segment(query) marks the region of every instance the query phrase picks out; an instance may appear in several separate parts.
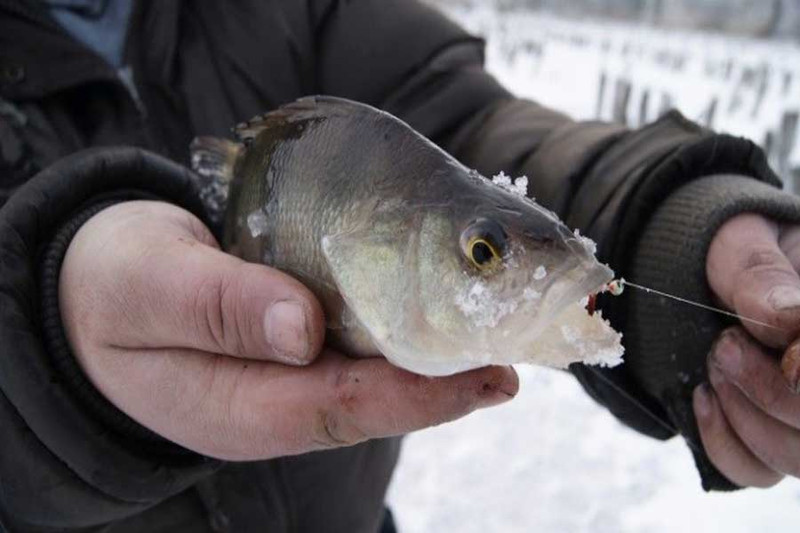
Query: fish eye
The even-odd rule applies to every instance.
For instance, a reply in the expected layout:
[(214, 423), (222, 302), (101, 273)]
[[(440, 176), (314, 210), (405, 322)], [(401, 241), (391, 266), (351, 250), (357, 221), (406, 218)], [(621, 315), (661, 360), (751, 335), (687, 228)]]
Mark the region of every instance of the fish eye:
[(500, 264), (505, 253), (507, 244), (507, 237), (503, 229), (496, 221), (480, 218), (471, 223), (463, 232), (461, 238), (461, 249), (468, 262), (474, 267), (481, 271), (488, 271)]

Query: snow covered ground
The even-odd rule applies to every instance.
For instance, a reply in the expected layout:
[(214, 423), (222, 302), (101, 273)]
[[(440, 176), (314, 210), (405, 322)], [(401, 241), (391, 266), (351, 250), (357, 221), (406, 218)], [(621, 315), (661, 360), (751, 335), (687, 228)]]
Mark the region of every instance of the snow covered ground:
[[(520, 366), (521, 392), (515, 400), (503, 406), (473, 414), (463, 420), (409, 436), (389, 496), (402, 533), (457, 532), (461, 533), (584, 532), (714, 532), (735, 533), (796, 531), (800, 508), (800, 482), (791, 479), (767, 491), (747, 490), (732, 494), (707, 494), (702, 491), (689, 451), (679, 438), (663, 443), (647, 439), (623, 427), (586, 395), (570, 375), (547, 369)], [(667, 92), (689, 117), (697, 118), (706, 111), (712, 94), (717, 96), (719, 109), (727, 109), (738, 99), (731, 112), (718, 113), (714, 127), (759, 138), (776, 125), (782, 112), (800, 103), (800, 50), (796, 47), (697, 34), (670, 35), (614, 24), (578, 23), (549, 18), (500, 15), (492, 11), (453, 11), (459, 21), (489, 37), (488, 67), (516, 92), (584, 118), (596, 118), (599, 73), (605, 70), (610, 81), (624, 74), (634, 81), (634, 95), (650, 86), (654, 114), (662, 91)], [(699, 84), (695, 81), (713, 79), (714, 56), (724, 65), (733, 57), (740, 70), (766, 61), (770, 73), (795, 72), (786, 96), (771, 82), (757, 119), (750, 119), (759, 91), (741, 82), (737, 97), (729, 83)], [(666, 77), (663, 65), (671, 64), (665, 48), (683, 58), (684, 69)], [(638, 61), (627, 61), (621, 51), (625, 43), (643, 42)], [(601, 105), (601, 117), (608, 118), (608, 104)], [(692, 50), (703, 50), (703, 59), (687, 53)], [(796, 165), (800, 156), (796, 146), (792, 158)], [(630, 105), (638, 117), (639, 103)], [(609, 54), (607, 50), (619, 47), (619, 53)]]
[(606, 411), (594, 404), (571, 376), (552, 370), (520, 366), (521, 392), (512, 402), (496, 408), (478, 412), (459, 421), (408, 436), (389, 496), (401, 533), (457, 532), (462, 533), (591, 533), (673, 533), (678, 532), (739, 533), (796, 531), (800, 508), (800, 481), (786, 481), (771, 490), (749, 490), (731, 494), (707, 494), (702, 491), (689, 451), (679, 438), (665, 443), (647, 439), (617, 423)]

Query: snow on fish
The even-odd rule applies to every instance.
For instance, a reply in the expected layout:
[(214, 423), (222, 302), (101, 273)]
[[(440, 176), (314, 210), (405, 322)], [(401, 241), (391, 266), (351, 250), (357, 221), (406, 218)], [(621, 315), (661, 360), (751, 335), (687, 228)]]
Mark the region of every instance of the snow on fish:
[(202, 137), (192, 142), (193, 160), (203, 166), (194, 170), (230, 181), (223, 244), (226, 250), (251, 262), (265, 262), (292, 275), (309, 287), (322, 303), (328, 322), (327, 343), (353, 356), (382, 355), (400, 367), (425, 375), (446, 375), (487, 365), (526, 363), (563, 367), (575, 362), (612, 366), (622, 361), (621, 336), (597, 313), (586, 312), (586, 297), (604, 290), (614, 273), (595, 259), (593, 242), (569, 230), (555, 215), (525, 196), (528, 178), (511, 179), (502, 174), (490, 180), (467, 168), (397, 118), (366, 105), (331, 97), (307, 97), (236, 127), (237, 142)]

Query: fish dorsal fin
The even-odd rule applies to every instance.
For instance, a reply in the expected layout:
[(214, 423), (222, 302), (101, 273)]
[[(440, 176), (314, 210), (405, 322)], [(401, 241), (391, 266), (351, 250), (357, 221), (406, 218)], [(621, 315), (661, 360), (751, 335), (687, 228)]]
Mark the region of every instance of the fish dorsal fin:
[(308, 96), (284, 105), (273, 111), (257, 116), (236, 126), (233, 131), (239, 141), (247, 145), (262, 131), (278, 126), (306, 121), (321, 120), (335, 116), (351, 115), (361, 113), (377, 111), (368, 105), (341, 98), (326, 96)]
[(236, 163), (244, 147), (239, 143), (217, 137), (198, 137), (193, 140), (190, 146), (192, 169), (198, 174), (207, 178), (212, 178), (220, 182), (228, 183), (233, 179)]

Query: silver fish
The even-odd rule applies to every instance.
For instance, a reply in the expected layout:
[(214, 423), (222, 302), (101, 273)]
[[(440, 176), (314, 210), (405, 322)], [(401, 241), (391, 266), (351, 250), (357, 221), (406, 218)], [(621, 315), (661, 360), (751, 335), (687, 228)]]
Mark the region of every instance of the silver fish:
[(499, 186), (466, 167), (397, 118), (369, 106), (342, 99), (317, 96), (302, 99), (236, 127), (237, 142), (201, 137), (192, 144), (195, 171), (230, 181), (223, 248), (248, 261), (267, 264), (291, 274), (312, 290), (322, 303), (328, 322), (327, 343), (353, 356), (382, 355), (400, 367), (426, 375), (445, 375), (483, 366), (526, 362), (561, 367), (576, 362), (616, 365), (622, 354), (620, 336), (597, 314), (587, 313), (584, 298), (603, 289), (614, 273), (595, 259), (592, 242), (570, 231), (554, 214), (527, 198)]

